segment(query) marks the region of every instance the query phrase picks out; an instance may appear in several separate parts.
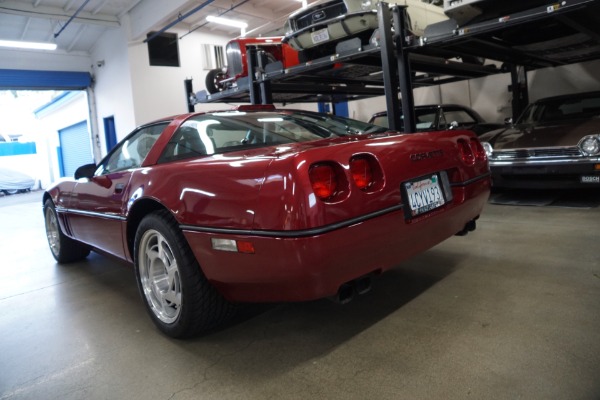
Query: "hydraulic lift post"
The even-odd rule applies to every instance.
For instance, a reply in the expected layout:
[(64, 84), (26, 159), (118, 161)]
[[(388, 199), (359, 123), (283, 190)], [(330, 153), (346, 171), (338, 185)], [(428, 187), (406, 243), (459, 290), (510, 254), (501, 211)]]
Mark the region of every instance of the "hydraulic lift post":
[[(382, 67), (389, 127), (393, 130), (402, 130), (406, 132), (416, 132), (416, 126), (414, 112), (414, 98), (412, 90), (412, 77), (408, 51), (404, 49), (404, 39), (407, 35), (406, 22), (407, 18), (406, 6), (395, 6), (390, 9), (387, 3), (380, 2), (378, 6), (378, 20), (381, 39)], [(398, 97), (398, 86), (402, 97), (401, 105), (404, 124), (403, 130), (400, 116), (400, 101)], [(394, 37), (392, 37), (392, 22), (393, 24)]]

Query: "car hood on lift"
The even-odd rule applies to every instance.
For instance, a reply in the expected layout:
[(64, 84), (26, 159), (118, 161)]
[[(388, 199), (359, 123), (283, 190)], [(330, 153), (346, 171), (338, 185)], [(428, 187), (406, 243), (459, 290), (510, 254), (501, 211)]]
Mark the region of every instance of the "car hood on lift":
[(493, 131), (480, 136), (481, 141), (489, 142), (493, 146), (495, 150), (504, 150), (528, 148), (569, 147), (578, 145), (582, 138), (588, 135), (596, 134), (600, 134), (600, 118), (597, 117), (592, 119), (583, 119), (533, 124), (520, 124), (505, 129)]

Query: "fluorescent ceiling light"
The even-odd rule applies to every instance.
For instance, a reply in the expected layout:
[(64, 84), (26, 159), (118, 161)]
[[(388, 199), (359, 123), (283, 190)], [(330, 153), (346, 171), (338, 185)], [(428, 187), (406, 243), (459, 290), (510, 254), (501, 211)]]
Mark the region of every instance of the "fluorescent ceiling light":
[(57, 46), (56, 44), (52, 43), (29, 42), (17, 41), (0, 40), (0, 47), (4, 47), (17, 48), (25, 49), (48, 50), (56, 50)]
[(219, 17), (211, 16), (207, 16), (206, 19), (207, 21), (228, 26), (236, 27), (241, 29), (246, 28), (249, 26), (246, 22), (235, 20)]

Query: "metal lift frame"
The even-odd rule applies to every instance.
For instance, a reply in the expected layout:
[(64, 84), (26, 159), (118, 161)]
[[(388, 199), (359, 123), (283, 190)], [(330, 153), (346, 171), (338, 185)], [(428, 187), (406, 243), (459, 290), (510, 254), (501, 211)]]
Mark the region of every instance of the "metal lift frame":
[[(416, 42), (406, 27), (406, 9), (403, 5), (390, 7), (385, 3), (379, 3), (378, 16), (380, 43), (366, 45), (349, 40), (338, 44), (336, 54), (284, 69), (282, 65), (268, 64), (256, 46), (247, 46), (248, 77), (239, 80), (237, 88), (199, 98), (193, 94), (191, 87), (186, 86), (186, 94), (193, 110), (193, 104), (213, 102), (249, 102), (256, 104), (278, 102), (291, 102), (356, 100), (376, 96), (385, 96), (391, 129), (400, 128), (400, 102), (398, 94), (402, 94), (401, 105), (404, 117), (404, 131), (415, 131), (413, 87), (421, 82), (427, 85), (434, 85), (504, 72), (511, 72), (513, 99), (513, 116), (517, 117), (528, 101), (526, 74), (528, 68), (532, 69), (560, 65), (561, 63), (523, 51), (491, 45), (487, 53), (502, 50), (506, 67), (501, 69), (451, 61), (446, 58), (458, 54), (479, 55), (472, 49), (481, 49), (481, 35), (490, 34), (507, 28), (528, 26), (528, 20), (538, 23), (551, 16), (587, 34), (600, 44), (600, 34), (594, 29), (571, 18), (571, 11), (576, 10), (586, 13), (588, 7), (600, 6), (600, 0), (564, 0), (560, 2), (516, 13), (491, 21), (486, 21), (459, 28), (451, 29), (443, 34), (425, 37)], [(367, 80), (367, 85), (353, 85), (351, 80), (335, 75), (322, 75), (324, 71), (337, 63), (346, 66), (354, 63), (380, 69), (382, 81)], [(433, 74), (433, 79), (419, 75), (413, 80), (411, 64), (418, 70)], [(518, 62), (522, 56), (527, 62), (522, 64)], [(435, 78), (435, 71), (440, 71), (439, 78)], [(311, 84), (307, 85), (303, 79), (310, 80)], [(488, 57), (499, 61), (504, 59)]]

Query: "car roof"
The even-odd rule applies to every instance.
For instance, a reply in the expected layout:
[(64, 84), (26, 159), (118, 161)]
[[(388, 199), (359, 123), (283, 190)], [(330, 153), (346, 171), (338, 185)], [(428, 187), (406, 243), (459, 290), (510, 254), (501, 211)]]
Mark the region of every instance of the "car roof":
[(592, 91), (590, 92), (584, 92), (568, 94), (561, 95), (542, 98), (538, 99), (533, 103), (539, 103), (548, 101), (552, 101), (566, 99), (584, 98), (593, 97), (600, 97), (600, 91)]

